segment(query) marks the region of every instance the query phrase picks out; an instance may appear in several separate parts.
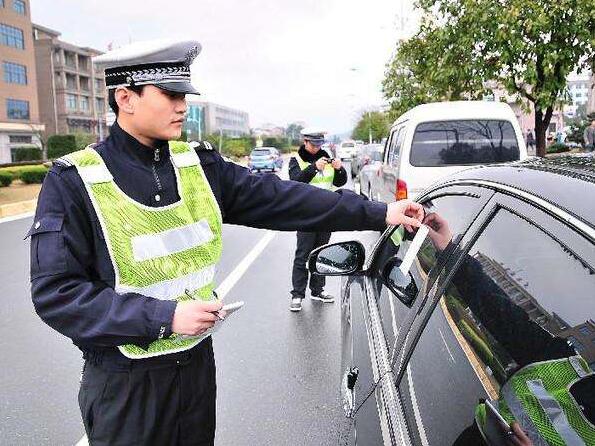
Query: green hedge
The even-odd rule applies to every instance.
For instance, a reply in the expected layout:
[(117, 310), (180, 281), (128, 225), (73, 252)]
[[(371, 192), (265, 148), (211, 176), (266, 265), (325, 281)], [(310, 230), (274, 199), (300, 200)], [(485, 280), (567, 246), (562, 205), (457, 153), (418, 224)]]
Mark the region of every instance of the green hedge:
[(554, 143), (546, 148), (546, 153), (561, 153), (570, 151), (570, 147), (565, 144), (561, 143)]
[(6, 187), (10, 185), (13, 180), (13, 175), (8, 172), (6, 172), (0, 171), (0, 187)]
[(27, 184), (38, 184), (42, 183), (47, 173), (48, 169), (43, 166), (27, 166), (19, 169), (18, 174), (20, 180)]
[(31, 161), (42, 160), (42, 150), (36, 147), (22, 147), (20, 148), (15, 148), (13, 154), (14, 152), (14, 162)]
[(47, 145), (48, 149), (48, 159), (55, 159), (75, 151), (80, 150), (97, 141), (95, 135), (84, 133), (75, 133), (77, 134), (57, 135), (49, 136)]

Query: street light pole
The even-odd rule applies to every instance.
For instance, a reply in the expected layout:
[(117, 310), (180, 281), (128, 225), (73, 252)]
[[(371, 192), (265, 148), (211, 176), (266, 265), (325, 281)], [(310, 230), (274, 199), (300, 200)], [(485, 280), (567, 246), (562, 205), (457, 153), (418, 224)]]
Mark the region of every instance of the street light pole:
[(368, 112), (368, 119), (369, 137), (369, 144), (372, 144), (372, 138), (371, 121), (371, 113), (369, 109)]

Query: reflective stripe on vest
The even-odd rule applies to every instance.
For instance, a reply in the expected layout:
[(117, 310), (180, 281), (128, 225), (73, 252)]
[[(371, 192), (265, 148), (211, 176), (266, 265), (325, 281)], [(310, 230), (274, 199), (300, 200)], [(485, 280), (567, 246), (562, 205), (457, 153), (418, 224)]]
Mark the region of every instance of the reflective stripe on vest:
[[(313, 186), (328, 190), (333, 190), (333, 182), (335, 173), (335, 169), (329, 164), (327, 164), (322, 172), (318, 171), (309, 184), (313, 185)], [(296, 159), (301, 170), (305, 170), (310, 164), (302, 159), (299, 155), (296, 155)]]
[[(186, 290), (196, 299), (211, 300), (213, 296), (215, 268), (220, 258), (222, 249), (221, 229), (222, 221), (220, 209), (200, 164), (200, 159), (187, 143), (175, 141), (169, 143), (171, 161), (174, 166), (180, 201), (164, 207), (149, 207), (137, 202), (123, 192), (117, 185), (99, 154), (91, 148), (69, 154), (64, 158), (76, 167), (98, 216), (115, 274), (115, 291), (119, 294), (132, 292), (163, 300), (189, 300)], [(187, 350), (198, 344), (204, 337), (184, 337), (173, 335), (167, 339), (161, 339), (151, 343), (147, 350), (134, 345), (119, 346), (120, 350), (128, 358), (144, 358)]]
[(509, 421), (516, 419), (535, 445), (560, 445), (579, 446), (595, 444), (595, 428), (586, 418), (569, 390), (572, 385), (583, 377), (592, 374), (588, 365), (580, 356), (572, 357), (530, 364), (517, 371), (506, 383), (500, 391), (501, 398), (498, 402), (498, 410)]

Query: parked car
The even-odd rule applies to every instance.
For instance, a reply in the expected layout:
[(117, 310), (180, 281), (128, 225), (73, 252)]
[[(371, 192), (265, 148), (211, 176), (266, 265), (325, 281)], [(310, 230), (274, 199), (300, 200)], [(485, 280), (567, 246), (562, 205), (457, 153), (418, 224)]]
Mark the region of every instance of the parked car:
[(356, 152), (356, 142), (351, 140), (341, 142), (336, 150), (336, 156), (342, 160), (351, 160)]
[(527, 152), (522, 133), (513, 111), (508, 105), (500, 102), (474, 101), (456, 101), (450, 102), (424, 104), (411, 109), (396, 120), (391, 129), (384, 153), (384, 158), (378, 182), (374, 185), (377, 189), (377, 195), (380, 201), (388, 202), (404, 198), (414, 198), (422, 191), (440, 178), (474, 165), (491, 164), (527, 159)]
[(257, 147), (252, 150), (249, 157), (248, 166), (251, 172), (260, 172), (264, 170), (275, 172), (281, 169), (283, 164), (283, 161), (277, 149), (273, 147)]
[(374, 190), (373, 189), (372, 184), (377, 181), (380, 168), (382, 164), (383, 154), (383, 145), (372, 145), (374, 146), (364, 158), (364, 164), (360, 170), (358, 176), (360, 187), (360, 194), (367, 197), (371, 200), (375, 200)]
[(352, 178), (357, 177), (362, 167), (371, 161), (371, 152), (378, 152), (382, 153), (384, 147), (380, 144), (367, 144), (361, 146), (354, 156), (351, 161), (351, 170)]
[[(351, 428), (342, 439), (349, 445), (428, 445), (581, 444), (591, 444), (595, 434), (595, 204), (595, 157), (586, 155), (553, 159), (534, 159), (508, 165), (473, 168), (452, 175), (417, 196), (426, 211), (425, 223), (432, 228), (426, 238), (422, 226), (415, 238), (400, 227), (390, 227), (379, 236), (367, 233), (368, 253), (360, 241), (340, 242), (318, 248), (310, 255), (309, 270), (324, 275), (343, 275), (341, 298), (342, 326), (342, 403)], [(511, 442), (509, 428), (496, 421), (501, 414), (508, 423), (516, 419), (532, 442)]]

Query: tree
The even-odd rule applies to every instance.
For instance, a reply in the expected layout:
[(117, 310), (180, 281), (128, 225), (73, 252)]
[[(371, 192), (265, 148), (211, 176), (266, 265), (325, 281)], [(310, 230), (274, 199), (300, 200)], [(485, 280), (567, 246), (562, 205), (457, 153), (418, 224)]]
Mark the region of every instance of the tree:
[(388, 117), (385, 113), (377, 111), (373, 111), (369, 112), (363, 112), (352, 133), (352, 138), (358, 140), (369, 141), (370, 134), (373, 141), (379, 141), (388, 135), (389, 128), (390, 126)]
[[(454, 99), (458, 97), (470, 99), (481, 96), (488, 81), (494, 81), (505, 88), (509, 94), (514, 94), (525, 107), (533, 105), (535, 112), (535, 130), (538, 155), (545, 156), (545, 134), (555, 108), (566, 99), (566, 78), (574, 69), (581, 71), (591, 65), (595, 52), (595, 10), (592, 6), (592, 0), (420, 0), (419, 4), (426, 14), (420, 30), (411, 43), (401, 44), (389, 66), (384, 83), (385, 94), (395, 109), (403, 102), (400, 98), (414, 98), (422, 101)], [(401, 90), (397, 89), (407, 74), (411, 74), (414, 83)]]
[(290, 141), (290, 145), (295, 145), (299, 144), (300, 139), (301, 135), (300, 133), (301, 131), (304, 127), (299, 123), (292, 123), (287, 126), (287, 127), (285, 131), (285, 135)]
[(393, 120), (415, 106), (430, 102), (480, 98), (485, 91), (482, 82), (483, 75), (477, 71), (483, 67), (475, 67), (473, 55), (468, 51), (468, 44), (457, 34), (457, 30), (448, 26), (438, 27), (426, 19), (422, 24), (417, 35), (408, 40), (399, 42), (394, 56), (388, 65), (383, 82), (383, 92), (390, 104), (389, 117)]

